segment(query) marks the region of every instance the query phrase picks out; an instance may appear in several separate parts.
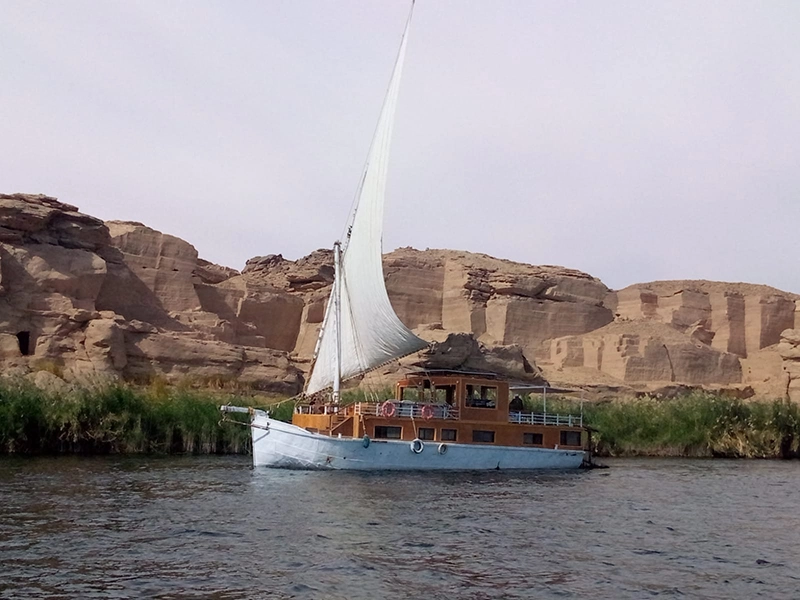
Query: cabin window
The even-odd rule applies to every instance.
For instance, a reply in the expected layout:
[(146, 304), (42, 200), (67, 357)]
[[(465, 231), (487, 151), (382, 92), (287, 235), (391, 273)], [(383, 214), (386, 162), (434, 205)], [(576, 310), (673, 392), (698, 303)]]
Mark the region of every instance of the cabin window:
[(441, 441), (450, 441), (454, 442), (457, 441), (457, 429), (441, 429)]
[(447, 396), (446, 390), (437, 388), (435, 384), (430, 379), (425, 379), (420, 381), (415, 385), (402, 386), (400, 390), (400, 400), (407, 402), (435, 402), (440, 401), (444, 402)]
[(474, 408), (496, 408), (497, 402), (497, 387), (493, 386), (481, 386), (469, 384), (466, 387), (466, 406)]
[(27, 356), (31, 354), (30, 349), (30, 331), (22, 331), (17, 334), (18, 343), (20, 352), (23, 356)]
[(410, 386), (406, 386), (401, 388), (400, 400), (408, 402), (417, 402), (421, 400), (420, 388)]
[(434, 440), (435, 429), (431, 428), (418, 428), (418, 438), (422, 440)]
[(543, 433), (523, 433), (523, 444), (528, 445), (543, 445)]
[(435, 401), (438, 403), (445, 403), (452, 406), (455, 401), (455, 395), (456, 385), (447, 385), (449, 386), (436, 387)]
[(374, 439), (401, 439), (402, 429), (401, 427), (391, 426), (376, 426), (374, 430)]
[(581, 431), (560, 431), (560, 444), (567, 446), (581, 446)]
[(473, 430), (472, 438), (473, 442), (488, 443), (494, 443), (495, 439), (495, 432), (486, 430)]

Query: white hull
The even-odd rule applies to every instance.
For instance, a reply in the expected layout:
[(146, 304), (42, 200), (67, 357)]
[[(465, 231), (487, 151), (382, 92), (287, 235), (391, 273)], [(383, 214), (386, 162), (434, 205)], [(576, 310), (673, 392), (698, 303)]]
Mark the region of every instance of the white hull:
[(336, 438), (309, 432), (297, 426), (272, 419), (256, 413), (251, 424), (254, 466), (297, 469), (382, 470), (479, 470), (502, 469), (570, 469), (580, 467), (585, 457), (585, 452), (574, 450), (512, 447), (425, 441), (421, 452), (413, 452), (410, 442), (397, 440), (370, 440), (367, 446), (362, 439)]

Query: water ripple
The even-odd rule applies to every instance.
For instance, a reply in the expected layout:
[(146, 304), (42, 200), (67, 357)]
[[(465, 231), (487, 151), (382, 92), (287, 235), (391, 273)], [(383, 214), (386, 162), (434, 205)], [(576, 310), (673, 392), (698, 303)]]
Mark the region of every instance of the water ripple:
[(800, 523), (794, 501), (800, 491), (800, 462), (648, 460), (613, 461), (609, 471), (554, 473), (326, 473), (253, 470), (244, 458), (62, 458), (28, 460), (0, 459), (0, 598), (135, 598), (184, 599), (429, 598), (433, 599), (556, 598), (794, 598), (800, 577), (795, 549), (800, 543)]

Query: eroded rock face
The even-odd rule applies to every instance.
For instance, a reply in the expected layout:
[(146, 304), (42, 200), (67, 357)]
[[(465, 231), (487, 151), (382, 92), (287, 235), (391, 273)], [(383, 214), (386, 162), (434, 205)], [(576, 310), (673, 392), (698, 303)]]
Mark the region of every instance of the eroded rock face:
[(158, 299), (161, 306), (167, 312), (196, 310), (200, 308), (200, 302), (193, 285), (194, 272), (198, 265), (198, 255), (196, 249), (190, 244), (174, 236), (163, 234), (139, 223), (115, 221), (106, 222), (111, 238), (111, 245), (121, 251), (123, 262), (131, 271)]
[(193, 338), (172, 333), (128, 334), (125, 339), (127, 358), (124, 374), (134, 380), (147, 380), (157, 375), (166, 375), (203, 384), (223, 382), (234, 380), (252, 385), (258, 389), (280, 393), (293, 394), (298, 392), (298, 372), (290, 363), (286, 354), (275, 350), (238, 346), (214, 340)]
[(304, 307), (304, 300), (300, 297), (263, 284), (250, 274), (238, 275), (215, 285), (203, 284), (196, 284), (196, 290), (200, 299), (200, 306), (206, 313), (217, 315), (231, 326), (237, 340), (243, 345), (277, 349), (287, 351), (293, 351), (299, 334)]
[[(514, 347), (519, 355), (515, 360), (527, 362), (542, 341), (555, 336), (586, 333), (613, 321), (613, 312), (604, 305), (610, 291), (598, 280), (584, 273), (560, 267), (538, 267), (493, 258), (485, 255), (445, 250), (419, 251), (404, 247), (384, 256), (384, 271), (388, 294), (395, 310), (402, 321), (425, 340), (443, 342), (449, 333), (465, 333), (501, 354), (510, 352), (507, 348)], [(308, 365), (318, 336), (333, 278), (332, 252), (320, 250), (297, 261), (288, 261), (278, 254), (250, 259), (242, 275), (303, 299), (293, 354), (299, 364)], [(295, 309), (276, 312), (284, 322), (295, 324), (297, 316)], [(503, 371), (507, 370), (499, 359), (496, 366)], [(482, 364), (485, 371), (489, 367), (485, 357)]]
[(424, 329), (433, 324), (440, 324), (446, 332), (470, 332), (482, 342), (491, 345), (518, 345), (530, 354), (544, 340), (562, 336), (582, 334), (603, 326), (613, 320), (613, 313), (604, 303), (610, 290), (598, 280), (585, 273), (560, 267), (527, 265), (478, 254), (445, 250), (420, 251), (404, 248), (386, 255), (384, 260), (387, 288), (394, 307), (407, 326)]
[[(252, 258), (241, 272), (201, 260), (191, 244), (138, 223), (117, 221), (104, 223), (50, 197), (17, 194), (0, 196), (0, 360), (4, 373), (37, 371), (44, 365), (68, 379), (102, 376), (146, 379), (153, 376), (211, 381), (240, 380), (259, 388), (290, 393), (300, 392), (325, 313), (333, 277), (333, 252), (321, 249), (292, 262), (277, 254)], [(796, 400), (800, 386), (794, 354), (798, 352), (791, 329), (800, 326), (800, 297), (764, 286), (700, 281), (672, 281), (633, 285), (616, 293), (588, 274), (561, 267), (528, 265), (466, 252), (401, 248), (383, 257), (389, 299), (403, 322), (434, 345), (429, 353), (406, 359), (398, 367), (381, 370), (383, 378), (399, 378), (403, 368), (417, 366), (492, 371), (517, 379), (546, 378), (553, 383), (617, 390), (680, 389), (684, 386), (713, 386), (771, 396), (788, 393)]]
[(453, 370), (495, 373), (514, 380), (543, 383), (542, 375), (526, 358), (519, 346), (498, 346), (490, 348), (480, 344), (471, 334), (461, 334), (450, 334), (444, 341), (432, 344), (426, 351), (420, 353), (420, 360), (413, 365), (429, 370)]
[(724, 352), (730, 352), (742, 357), (777, 343), (783, 330), (794, 326), (798, 296), (763, 285), (701, 281), (663, 281), (634, 285), (617, 292), (616, 315), (621, 320), (662, 322), (682, 331), (699, 326), (714, 336), (710, 346)]
[(43, 195), (23, 194), (0, 194), (0, 228), (6, 241), (20, 243), (34, 243), (55, 245), (67, 248), (74, 248), (94, 251), (109, 244), (109, 235), (104, 223), (99, 219), (79, 213), (77, 207), (59, 202), (56, 198)]
[[(52, 198), (39, 195), (0, 195), (0, 357), (4, 373), (56, 372), (68, 380), (127, 377), (132, 379), (153, 377), (239, 380), (265, 390), (295, 393), (302, 387), (302, 375), (281, 349), (292, 349), (296, 327), (282, 317), (274, 322), (258, 316), (283, 301), (282, 292), (246, 289), (238, 298), (229, 322), (224, 316), (205, 310), (198, 291), (223, 284), (238, 276), (238, 272), (200, 260), (190, 244), (137, 223), (113, 222), (106, 224)], [(299, 299), (289, 297), (285, 303), (303, 304)], [(245, 350), (247, 343), (260, 347)], [(293, 321), (299, 322), (300, 306)]]
[(551, 365), (557, 371), (569, 367), (586, 367), (598, 370), (622, 382), (658, 384), (673, 382), (694, 385), (717, 384), (736, 384), (742, 382), (742, 371), (739, 358), (731, 353), (721, 352), (682, 333), (670, 326), (659, 323), (638, 324), (629, 322), (611, 324), (583, 336), (571, 336), (550, 340), (546, 360), (541, 362)]
[(781, 340), (777, 347), (777, 351), (783, 361), (783, 369), (785, 374), (786, 392), (789, 399), (795, 402), (800, 402), (800, 329), (787, 329), (781, 333)]

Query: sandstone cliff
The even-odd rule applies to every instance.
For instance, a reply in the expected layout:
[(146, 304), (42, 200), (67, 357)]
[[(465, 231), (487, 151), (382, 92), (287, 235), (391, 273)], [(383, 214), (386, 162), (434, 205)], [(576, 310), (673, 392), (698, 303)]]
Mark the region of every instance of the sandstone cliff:
[(576, 367), (591, 367), (622, 381), (643, 383), (677, 382), (710, 386), (738, 384), (752, 387), (757, 395), (777, 397), (783, 395), (781, 379), (781, 359), (775, 348), (784, 329), (794, 326), (798, 313), (800, 296), (762, 285), (700, 281), (662, 281), (634, 285), (609, 295), (605, 302), (615, 312), (615, 323), (582, 336), (551, 340), (539, 359), (549, 376), (558, 377), (545, 366), (551, 363), (558, 372)]
[[(228, 281), (235, 272), (212, 266), (198, 259), (196, 250), (186, 242), (135, 223), (104, 223), (50, 197), (15, 194), (0, 196), (0, 354), (4, 373), (22, 373), (46, 369), (59, 373), (67, 379), (121, 377), (146, 380), (160, 376), (170, 379), (191, 378), (201, 381), (223, 381), (234, 378), (259, 388), (284, 393), (298, 392), (302, 384), (302, 375), (279, 347), (267, 345), (267, 336), (259, 336), (258, 324), (230, 319), (205, 310), (197, 290), (213, 279)], [(245, 306), (248, 293), (259, 294), (241, 285), (233, 295)]]
[[(201, 260), (191, 244), (138, 223), (113, 221), (104, 223), (48, 196), (0, 195), (0, 356), (5, 372), (55, 371), (67, 378), (100, 377), (236, 380), (264, 389), (289, 393), (299, 392), (315, 344), (333, 278), (332, 253), (322, 249), (293, 262), (278, 255), (251, 258), (241, 272)], [(384, 269), (390, 298), (401, 320), (430, 342), (444, 342), (452, 332), (469, 334), (403, 364), (448, 365), (455, 360), (461, 367), (503, 371), (514, 378), (545, 378), (554, 383), (633, 391), (680, 385), (750, 389), (762, 396), (796, 394), (792, 338), (783, 331), (800, 326), (800, 297), (765, 286), (701, 281), (651, 282), (613, 291), (587, 273), (555, 266), (533, 266), (466, 252), (402, 248), (384, 256)], [(400, 375), (396, 366), (382, 372), (388, 381)]]
[(776, 349), (783, 360), (783, 366), (785, 375), (783, 380), (786, 386), (787, 395), (789, 399), (795, 402), (800, 402), (800, 328), (783, 331), (780, 343)]

